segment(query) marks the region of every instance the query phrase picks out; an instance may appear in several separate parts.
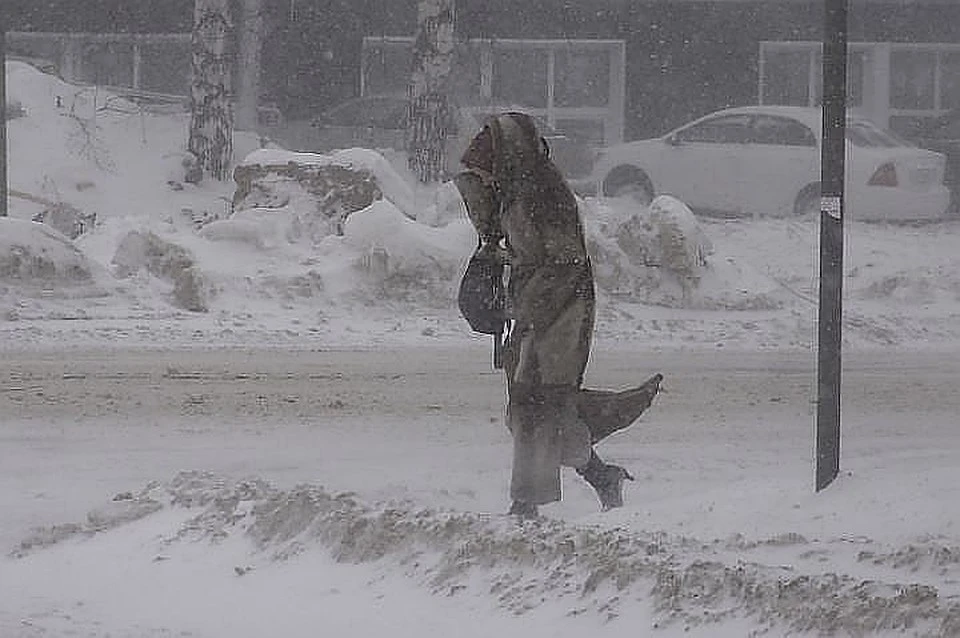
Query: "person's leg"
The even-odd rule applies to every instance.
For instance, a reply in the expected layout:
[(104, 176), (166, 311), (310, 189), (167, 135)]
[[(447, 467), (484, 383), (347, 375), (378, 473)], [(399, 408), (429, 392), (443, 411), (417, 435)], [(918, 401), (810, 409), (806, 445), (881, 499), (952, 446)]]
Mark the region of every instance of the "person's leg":
[(536, 377), (528, 381), (520, 381), (518, 373), (521, 351), (525, 344), (518, 333), (511, 333), (504, 348), (503, 359), (507, 388), (506, 424), (512, 436), (513, 444), (512, 472), (510, 486), (511, 505), (509, 513), (525, 518), (536, 517), (538, 505), (558, 500), (561, 492), (559, 458), (560, 452), (557, 443), (551, 435), (556, 432), (544, 428), (544, 416), (542, 406), (542, 399), (538, 402)]
[(504, 356), (505, 370), (508, 376), (508, 424), (514, 437), (514, 450), (511, 495), (516, 510), (529, 511), (529, 505), (540, 505), (561, 499), (560, 466), (584, 467), (590, 459), (590, 433), (578, 414), (578, 391), (589, 348), (579, 347), (584, 319), (589, 317), (585, 304), (576, 299), (548, 329), (535, 333), (513, 335)]
[(553, 423), (559, 438), (560, 456), (560, 464), (567, 467), (578, 468), (584, 467), (589, 461), (591, 453), (591, 433), (581, 418), (578, 411), (578, 402), (579, 388), (571, 385), (542, 386), (540, 392), (544, 400), (545, 417)]
[(520, 391), (514, 387), (507, 406), (507, 424), (513, 438), (513, 456), (510, 493), (513, 504), (510, 512), (525, 515), (535, 515), (537, 506), (559, 500), (561, 496), (560, 471), (562, 452), (560, 433), (554, 418), (556, 414), (544, 400), (543, 395), (535, 391)]

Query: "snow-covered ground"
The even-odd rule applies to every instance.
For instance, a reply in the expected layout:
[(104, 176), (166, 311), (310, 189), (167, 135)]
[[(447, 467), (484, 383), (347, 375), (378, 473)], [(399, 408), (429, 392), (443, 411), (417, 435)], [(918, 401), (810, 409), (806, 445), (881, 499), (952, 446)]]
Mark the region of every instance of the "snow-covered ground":
[[(815, 371), (817, 227), (814, 220), (701, 221), (697, 230), (710, 251), (696, 287), (684, 296), (668, 275), (629, 262), (620, 228), (631, 211), (627, 202), (582, 202), (601, 282), (597, 345), (588, 376), (591, 385), (618, 388), (662, 370), (667, 388), (637, 425), (604, 444), (601, 451), (637, 473), (622, 510), (600, 514), (591, 493), (573, 474), (565, 476), (565, 500), (524, 526), (504, 517), (510, 441), (501, 421), (503, 391), (485, 339), (471, 334), (454, 309), (455, 284), (475, 239), (448, 189), (419, 188), (374, 153), (357, 149), (339, 159), (372, 168), (387, 198), (349, 217), (342, 236), (310, 238), (295, 202), (275, 212), (253, 208), (227, 219), (233, 184), (183, 184), (184, 114), (148, 112), (95, 89), (72, 87), (17, 63), (8, 65), (9, 93), (27, 113), (9, 122), (11, 214), (0, 226), (0, 540), (9, 551), (0, 561), (0, 636), (155, 636), (474, 635), (533, 636), (960, 635), (957, 380), (960, 376), (960, 222), (916, 226), (846, 225), (844, 471), (836, 484), (817, 496), (811, 489)], [(142, 239), (179, 247), (190, 259), (206, 312), (185, 310), (173, 279), (127, 258)], [(96, 216), (94, 227), (72, 241), (28, 221), (53, 201)], [(238, 162), (263, 143), (242, 133), (237, 140)], [(391, 256), (387, 273), (370, 267), (375, 249)]]

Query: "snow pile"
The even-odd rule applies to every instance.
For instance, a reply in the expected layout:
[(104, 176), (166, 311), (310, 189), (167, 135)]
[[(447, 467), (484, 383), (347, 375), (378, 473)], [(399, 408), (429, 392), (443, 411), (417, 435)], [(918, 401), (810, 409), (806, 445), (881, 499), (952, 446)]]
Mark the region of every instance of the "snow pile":
[(629, 199), (588, 200), (581, 203), (599, 288), (620, 300), (673, 307), (719, 310), (770, 309), (780, 306), (772, 294), (776, 287), (774, 283), (734, 257), (717, 250), (689, 208), (674, 197), (663, 195), (654, 199), (648, 207), (639, 206)]
[[(16, 200), (22, 217), (37, 215), (26, 203), (45, 200), (98, 223), (76, 242), (89, 259), (111, 269), (138, 307), (160, 310), (165, 302), (176, 308), (256, 315), (266, 308), (258, 302), (282, 301), (290, 307), (323, 301), (326, 308), (403, 302), (409, 310), (451, 308), (457, 281), (475, 240), (456, 189), (447, 183), (426, 194), (380, 153), (364, 149), (348, 149), (324, 155), (261, 148), (248, 153), (237, 163), (236, 184), (204, 184), (199, 187), (182, 183), (186, 113), (141, 113), (133, 103), (95, 88), (70, 85), (20, 62), (10, 64), (10, 84), (28, 114), (11, 127), (11, 146), (41, 151), (20, 154), (13, 164), (12, 184), (31, 199)], [(681, 202), (662, 200), (664, 207), (626, 213), (602, 202), (584, 203), (585, 216), (591, 209), (626, 218), (619, 225), (588, 224), (601, 289), (631, 300), (673, 306), (712, 307), (733, 306), (697, 284), (713, 267), (703, 259), (708, 243), (697, 234), (696, 223)], [(144, 253), (173, 254), (159, 243), (188, 256), (189, 264), (174, 273)], [(74, 218), (59, 225), (73, 237)], [(664, 251), (671, 227), (675, 251)], [(239, 153), (251, 150), (242, 138), (236, 145)], [(54, 157), (49, 150), (57, 147), (69, 150)]]
[(0, 281), (10, 284), (18, 282), (53, 285), (71, 285), (90, 282), (93, 278), (92, 267), (81, 251), (62, 235), (41, 224), (13, 219), (0, 218)]
[[(464, 336), (454, 301), (457, 281), (476, 242), (461, 200), (452, 183), (429, 187), (416, 183), (399, 156), (352, 148), (324, 156), (261, 147), (259, 138), (238, 132), (234, 145), (239, 183), (206, 181), (198, 185), (183, 182), (188, 114), (174, 110), (152, 112), (99, 87), (71, 85), (17, 61), (7, 64), (11, 97), (23, 105), (23, 115), (9, 122), (11, 215), (18, 220), (41, 219), (71, 238), (92, 270), (115, 275), (98, 281), (105, 296), (87, 308), (66, 308), (54, 299), (75, 295), (77, 289), (46, 282), (53, 295), (40, 298), (7, 282), (2, 303), (15, 306), (26, 296), (34, 319), (83, 316), (121, 321), (179, 318), (181, 309), (208, 310), (209, 323), (192, 325), (190, 333), (220, 334), (224, 325), (275, 333), (284, 340), (335, 334), (332, 322), (351, 324), (362, 315), (379, 334), (399, 334), (404, 316), (426, 318), (438, 325), (430, 333)], [(810, 347), (815, 339), (817, 274), (816, 220), (712, 220), (695, 218), (681, 201), (663, 195), (647, 208), (616, 199), (580, 201), (598, 285), (598, 336), (662, 345), (699, 344), (751, 347)], [(960, 229), (954, 221), (915, 227), (847, 223), (844, 339), (852, 345), (879, 345), (953, 341), (960, 336), (960, 258), (954, 248)], [(190, 256), (189, 285), (176, 289), (178, 278), (141, 258), (135, 267), (116, 267), (113, 260), (137, 237), (155, 237)], [(266, 168), (256, 179), (242, 177)]]
[(60, 317), (84, 316), (84, 309), (76, 307), (96, 298), (103, 298), (109, 294), (110, 276), (102, 267), (88, 259), (76, 246), (60, 233), (43, 224), (10, 218), (0, 218), (0, 309), (0, 321), (16, 321), (34, 316), (40, 306), (44, 314)]
[[(332, 234), (341, 235), (344, 222), (349, 215), (368, 206), (382, 198), (380, 187), (370, 171), (343, 165), (323, 156), (316, 155), (306, 158), (305, 154), (291, 154), (287, 157), (277, 157), (278, 151), (258, 151), (251, 156), (264, 158), (259, 160), (249, 158), (234, 170), (236, 186), (232, 205), (234, 216), (248, 210), (271, 210), (291, 217), (297, 229), (296, 235), (304, 234), (311, 243), (317, 243), (326, 236)], [(218, 224), (229, 224), (232, 220), (227, 219)]]
[[(243, 242), (254, 251), (296, 244), (314, 260), (345, 259), (361, 271), (364, 281), (351, 291), (373, 303), (388, 298), (433, 308), (449, 305), (464, 259), (475, 243), (475, 234), (470, 227), (456, 189), (449, 184), (437, 190), (433, 204), (418, 211), (411, 210), (412, 192), (386, 159), (371, 150), (351, 149), (327, 155), (271, 150), (255, 151), (236, 170), (237, 189), (232, 217), (205, 225), (200, 234), (207, 239)], [(713, 249), (688, 207), (674, 198), (661, 196), (648, 208), (631, 210), (628, 206), (602, 203), (582, 204), (586, 215), (594, 213), (610, 218), (606, 224), (587, 224), (587, 230), (603, 293), (610, 286), (622, 286), (618, 292), (626, 298), (670, 306), (729, 307), (767, 307), (766, 299), (729, 300), (729, 291), (720, 285), (701, 294), (698, 290), (701, 279), (713, 270), (706, 257)]]
[[(256, 570), (277, 561), (292, 562), (318, 548), (330, 553), (337, 562), (353, 564), (372, 563), (410, 577), (433, 593), (447, 596), (487, 594), (503, 610), (519, 616), (559, 600), (571, 606), (571, 615), (595, 614), (611, 621), (637, 602), (651, 604), (656, 628), (707, 628), (747, 619), (754, 623), (754, 635), (799, 632), (859, 635), (884, 631), (908, 631), (924, 635), (951, 635), (960, 628), (960, 605), (940, 601), (936, 586), (883, 580), (863, 580), (839, 572), (807, 573), (786, 565), (774, 566), (747, 556), (785, 549), (815, 551), (815, 546), (797, 533), (749, 543), (738, 537), (711, 542), (667, 534), (575, 526), (545, 519), (518, 524), (513, 518), (414, 508), (410, 503), (396, 502), (370, 507), (348, 494), (333, 494), (310, 484), (283, 491), (258, 478), (231, 483), (209, 472), (183, 472), (167, 483), (152, 484), (137, 493), (119, 493), (108, 507), (91, 512), (86, 523), (40, 530), (22, 542), (12, 555), (20, 558), (73, 537), (117, 532), (117, 528), (167, 509), (183, 512), (177, 525), (163, 534), (160, 555), (170, 555), (178, 544), (205, 541), (217, 546), (232, 537), (245, 537), (249, 543), (248, 563), (235, 567), (236, 575), (256, 578)], [(934, 571), (957, 571), (956, 548), (929, 543), (925, 549), (907, 548), (913, 554), (933, 553)], [(867, 554), (860, 559), (904, 567), (906, 558)], [(916, 573), (923, 558), (909, 562)]]
[[(188, 114), (181, 109), (153, 112), (101, 87), (71, 84), (22, 62), (9, 61), (6, 65), (9, 96), (23, 104), (24, 116), (8, 121), (8, 141), (11, 157), (9, 168), (12, 215), (30, 219), (37, 211), (37, 202), (65, 203), (86, 214), (96, 214), (98, 220), (134, 217), (162, 219), (183, 214), (184, 209), (207, 209), (192, 211), (197, 215), (222, 213), (227, 186), (207, 184), (200, 188), (183, 183)], [(235, 160), (239, 160), (259, 146), (257, 137), (239, 132), (235, 137)]]
[(206, 287), (202, 276), (196, 267), (194, 258), (186, 249), (163, 239), (153, 232), (142, 233), (137, 231), (132, 231), (123, 237), (111, 262), (115, 268), (114, 272), (121, 278), (127, 278), (144, 271), (173, 284), (172, 301), (177, 307), (194, 312), (203, 312), (208, 309)]
[[(375, 179), (377, 189), (390, 201), (411, 218), (416, 218), (417, 211), (414, 202), (414, 193), (406, 180), (400, 176), (388, 160), (376, 151), (359, 148), (352, 148), (335, 151), (328, 155), (287, 151), (280, 149), (263, 149), (255, 151), (246, 156), (238, 166), (241, 171), (258, 168), (271, 169), (275, 172), (283, 168), (293, 171), (300, 168), (300, 173), (292, 175), (303, 181), (305, 175), (312, 175), (320, 171), (340, 168), (363, 175), (372, 175)], [(367, 197), (367, 204), (378, 197)], [(344, 180), (343, 174), (339, 173), (339, 179)]]

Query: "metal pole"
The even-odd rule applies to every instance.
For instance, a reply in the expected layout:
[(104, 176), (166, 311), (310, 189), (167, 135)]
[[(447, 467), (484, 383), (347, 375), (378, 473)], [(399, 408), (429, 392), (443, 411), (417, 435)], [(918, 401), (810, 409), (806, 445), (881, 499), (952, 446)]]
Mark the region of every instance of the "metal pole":
[(6, 217), (8, 213), (8, 196), (7, 169), (8, 165), (6, 131), (6, 71), (5, 67), (6, 57), (5, 32), (4, 28), (0, 27), (0, 217)]
[(821, 159), (820, 272), (818, 335), (818, 404), (816, 426), (816, 488), (818, 492), (830, 485), (839, 473), (840, 445), (841, 351), (843, 256), (843, 226), (845, 159), (847, 36), (847, 0), (825, 0), (823, 59), (823, 109)]

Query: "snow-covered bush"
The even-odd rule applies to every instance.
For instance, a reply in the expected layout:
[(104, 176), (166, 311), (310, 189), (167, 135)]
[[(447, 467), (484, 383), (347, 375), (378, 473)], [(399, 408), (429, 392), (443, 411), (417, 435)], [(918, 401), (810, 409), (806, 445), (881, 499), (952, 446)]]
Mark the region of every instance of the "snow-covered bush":
[(379, 295), (395, 299), (414, 300), (431, 305), (450, 305), (453, 298), (453, 285), (476, 240), (472, 226), (465, 219), (435, 228), (410, 219), (389, 201), (381, 201), (348, 217), (344, 229), (343, 243), (360, 256), (356, 264), (375, 284)]
[(172, 298), (175, 305), (186, 310), (197, 312), (204, 312), (208, 310), (207, 299), (207, 286), (189, 251), (178, 245), (163, 239), (152, 232), (130, 231), (120, 242), (112, 261), (117, 276), (122, 278), (131, 276), (142, 269), (154, 276), (168, 281), (173, 284)]
[(713, 249), (688, 206), (673, 197), (659, 196), (647, 208), (619, 200), (581, 202), (585, 220), (589, 247), (593, 257), (599, 289), (617, 296), (643, 302), (674, 306), (693, 304), (692, 296), (708, 266), (707, 257)]
[(45, 286), (70, 285), (91, 282), (93, 278), (92, 267), (85, 256), (64, 236), (42, 224), (10, 218), (0, 218), (0, 281), (11, 283), (41, 284)]
[(376, 152), (362, 149), (352, 149), (328, 155), (297, 153), (273, 149), (261, 149), (250, 154), (234, 171), (236, 186), (233, 202), (234, 217), (248, 210), (269, 210), (290, 212), (296, 216), (296, 224), (309, 239), (316, 243), (329, 234), (342, 235), (345, 220), (352, 214), (368, 207), (376, 201), (387, 199), (407, 215), (414, 218), (412, 190), (396, 173), (385, 159)]

